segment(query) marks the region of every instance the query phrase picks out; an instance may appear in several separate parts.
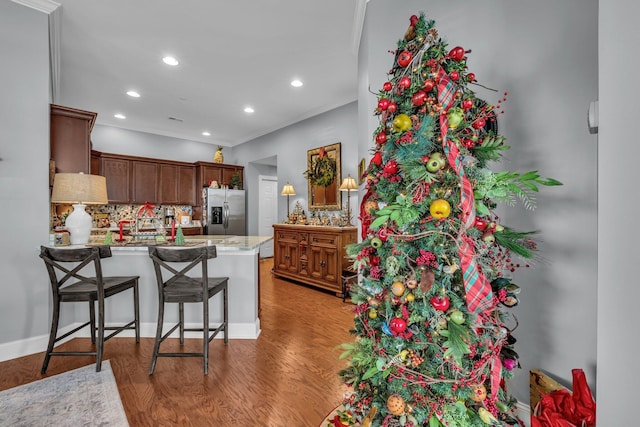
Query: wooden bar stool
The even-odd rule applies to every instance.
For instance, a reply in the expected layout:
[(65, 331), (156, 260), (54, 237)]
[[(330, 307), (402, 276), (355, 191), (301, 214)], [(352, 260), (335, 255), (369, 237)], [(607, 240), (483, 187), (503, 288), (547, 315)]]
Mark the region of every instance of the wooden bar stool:
[[(203, 357), (204, 374), (208, 374), (208, 363), (209, 343), (220, 331), (224, 331), (224, 344), (228, 344), (228, 277), (208, 277), (208, 260), (216, 257), (216, 247), (212, 246), (180, 249), (172, 248), (163, 248), (151, 246), (148, 252), (153, 262), (156, 275), (159, 301), (158, 308), (158, 318), (155, 343), (149, 374), (153, 374), (158, 357)], [(203, 351), (198, 353), (180, 352), (159, 352), (160, 344), (176, 330), (179, 327), (180, 345), (184, 344), (184, 331), (203, 331)], [(202, 303), (203, 317), (203, 328), (185, 328), (184, 321), (184, 303)], [(209, 326), (209, 299), (220, 292), (223, 292), (223, 321), (215, 330)], [(164, 309), (165, 303), (179, 303), (179, 321), (163, 335)], [(199, 265), (201, 266), (201, 277), (192, 277), (185, 275)], [(179, 270), (173, 267), (178, 263), (189, 263)], [(168, 278), (163, 278), (163, 270)]]
[[(103, 358), (104, 342), (124, 330), (135, 330), (136, 343), (139, 343), (140, 335), (138, 276), (112, 277), (103, 276), (100, 259), (112, 256), (111, 249), (107, 246), (80, 248), (50, 248), (41, 246), (40, 258), (44, 260), (49, 275), (53, 296), (53, 311), (49, 341), (41, 371), (42, 375), (46, 372), (51, 356), (96, 355), (96, 372), (100, 371)], [(134, 307), (134, 320), (122, 326), (105, 326), (105, 299), (128, 289), (133, 289)], [(58, 328), (60, 313), (60, 306), (62, 302), (82, 302), (89, 301), (89, 321), (58, 337)], [(53, 351), (54, 344), (85, 327), (90, 326), (91, 340), (96, 346), (96, 351)], [(86, 276), (80, 273), (86, 267), (89, 271), (93, 266), (92, 276)], [(96, 327), (95, 308), (96, 300), (98, 304), (98, 322)], [(111, 334), (105, 337), (105, 330), (114, 330)], [(71, 284), (72, 279), (78, 279)]]

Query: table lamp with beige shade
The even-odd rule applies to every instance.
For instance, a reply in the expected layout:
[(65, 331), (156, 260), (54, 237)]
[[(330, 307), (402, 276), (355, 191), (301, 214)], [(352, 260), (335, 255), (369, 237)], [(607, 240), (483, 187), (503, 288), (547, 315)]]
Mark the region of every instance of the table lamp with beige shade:
[(67, 217), (65, 221), (65, 226), (70, 234), (70, 243), (73, 245), (82, 245), (88, 243), (92, 227), (92, 218), (85, 210), (85, 205), (103, 205), (108, 203), (105, 177), (80, 173), (55, 173), (51, 199), (51, 203), (60, 204), (72, 204), (74, 209)]
[(290, 212), (289, 203), (290, 205), (289, 199), (291, 195), (296, 195), (296, 193), (294, 187), (288, 181), (284, 186), (281, 192), (281, 195), (287, 196), (287, 222), (289, 219)]
[(346, 225), (351, 226), (351, 219), (350, 196), (350, 191), (358, 191), (358, 186), (354, 178), (348, 175), (343, 181), (338, 190), (347, 192), (347, 216), (348, 220)]

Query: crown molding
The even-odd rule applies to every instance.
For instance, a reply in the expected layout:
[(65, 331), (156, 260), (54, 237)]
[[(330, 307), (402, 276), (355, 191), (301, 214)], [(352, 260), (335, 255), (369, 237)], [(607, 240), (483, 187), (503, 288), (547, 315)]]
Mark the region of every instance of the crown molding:
[(11, 0), (15, 3), (49, 14), (56, 10), (61, 4), (51, 0)]

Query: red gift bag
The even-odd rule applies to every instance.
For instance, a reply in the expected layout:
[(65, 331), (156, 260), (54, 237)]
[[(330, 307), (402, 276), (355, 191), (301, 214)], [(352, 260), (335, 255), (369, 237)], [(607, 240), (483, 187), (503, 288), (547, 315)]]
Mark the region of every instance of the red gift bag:
[(535, 407), (531, 419), (532, 427), (594, 427), (596, 420), (596, 405), (591, 392), (587, 384), (585, 375), (582, 369), (572, 369), (573, 385), (573, 393), (566, 389), (554, 390), (542, 396), (541, 399)]

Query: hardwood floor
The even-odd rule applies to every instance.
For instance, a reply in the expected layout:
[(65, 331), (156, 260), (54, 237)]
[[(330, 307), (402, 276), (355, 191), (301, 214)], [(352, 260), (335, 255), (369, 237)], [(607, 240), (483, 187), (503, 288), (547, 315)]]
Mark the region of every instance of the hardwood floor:
[[(201, 358), (159, 358), (154, 375), (149, 376), (148, 371), (153, 345), (153, 338), (143, 338), (138, 346), (132, 338), (114, 338), (105, 343), (105, 359), (110, 360), (130, 426), (188, 426), (293, 427), (316, 426), (339, 403), (346, 389), (336, 373), (345, 365), (338, 358), (340, 352), (333, 348), (338, 344), (352, 340), (348, 331), (353, 325), (352, 305), (331, 294), (271, 277), (272, 258), (260, 261), (262, 310), (261, 317), (262, 332), (258, 340), (230, 340), (226, 348), (220, 339), (213, 340), (210, 349), (209, 375), (203, 375)], [(40, 375), (43, 352), (0, 363), (0, 391), (5, 389), (94, 363), (94, 357), (53, 357), (45, 376)], [(90, 343), (88, 339), (73, 339), (60, 348), (86, 348)], [(186, 351), (197, 351), (200, 341), (193, 339), (185, 341)], [(168, 345), (178, 347), (178, 339), (170, 339)]]

